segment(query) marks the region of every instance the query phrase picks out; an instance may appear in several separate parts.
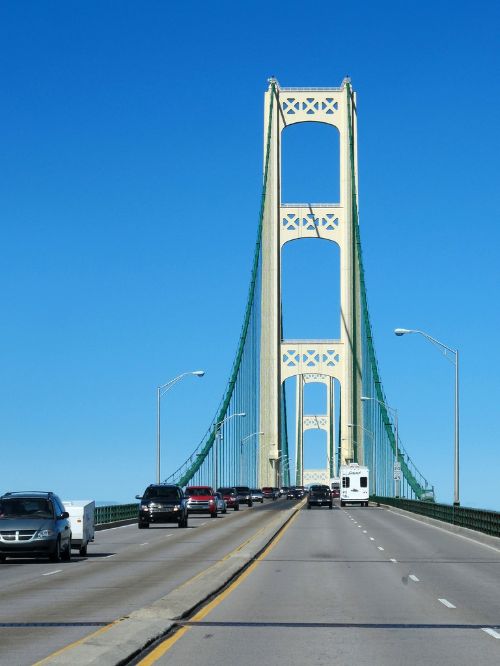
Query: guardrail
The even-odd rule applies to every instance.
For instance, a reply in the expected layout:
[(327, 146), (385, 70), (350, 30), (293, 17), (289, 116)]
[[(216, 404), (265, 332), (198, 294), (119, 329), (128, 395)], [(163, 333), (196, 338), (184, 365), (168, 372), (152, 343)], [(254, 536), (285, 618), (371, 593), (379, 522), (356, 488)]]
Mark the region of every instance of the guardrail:
[(98, 525), (116, 522), (124, 520), (129, 520), (137, 518), (139, 505), (137, 502), (132, 504), (114, 505), (96, 507), (94, 516), (95, 524)]
[(500, 537), (500, 513), (492, 511), (430, 502), (389, 497), (371, 496), (370, 501), (389, 505), (455, 525), (482, 532), (491, 535)]

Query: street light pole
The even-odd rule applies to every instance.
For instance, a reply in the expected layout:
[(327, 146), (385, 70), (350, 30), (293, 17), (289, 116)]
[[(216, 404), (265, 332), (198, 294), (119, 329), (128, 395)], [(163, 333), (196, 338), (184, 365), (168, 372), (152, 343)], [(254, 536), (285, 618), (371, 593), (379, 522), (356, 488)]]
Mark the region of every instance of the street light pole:
[(446, 358), (449, 353), (454, 355), (455, 375), (454, 410), (454, 500), (453, 502), (454, 506), (460, 506), (459, 483), (459, 353), (458, 349), (453, 349), (444, 344), (423, 331), (419, 330), (396, 328), (394, 332), (396, 336), (400, 336), (414, 333), (419, 334), (426, 338), (433, 344), (441, 349)]
[(239, 470), (239, 474), (240, 484), (243, 484), (242, 461), (243, 451), (243, 446), (244, 442), (255, 436), (259, 436), (264, 434), (264, 432), (254, 432), (241, 439), (240, 443), (240, 447)]
[(202, 370), (196, 370), (198, 371), (186, 372), (181, 374), (164, 384), (157, 387), (157, 431), (156, 454), (156, 481), (159, 485), (161, 481), (161, 440), (160, 438), (161, 430), (160, 401), (162, 396), (169, 390), (179, 381), (186, 376), (191, 375), (203, 377), (206, 372)]
[[(363, 401), (374, 401), (382, 405), (387, 409), (394, 413), (395, 444), (395, 462), (399, 464), (399, 445), (398, 422), (398, 410), (390, 406), (384, 402), (376, 398), (366, 396), (362, 396), (361, 399)], [(400, 493), (400, 478), (394, 479), (395, 483), (395, 497), (399, 497)], [(400, 473), (397, 474), (400, 476)], [(394, 471), (393, 474), (394, 477)]]
[(216, 491), (218, 486), (218, 449), (220, 438), (220, 432), (223, 425), (232, 418), (237, 417), (246, 417), (245, 411), (240, 413), (235, 413), (226, 417), (215, 425), (214, 457), (214, 468), (213, 472), (214, 484), (214, 491)]

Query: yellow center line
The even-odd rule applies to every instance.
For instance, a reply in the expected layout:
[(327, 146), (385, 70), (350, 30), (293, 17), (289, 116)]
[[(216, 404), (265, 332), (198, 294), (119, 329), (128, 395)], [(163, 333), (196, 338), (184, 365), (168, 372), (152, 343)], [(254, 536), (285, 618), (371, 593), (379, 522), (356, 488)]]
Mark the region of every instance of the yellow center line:
[[(233, 592), (256, 568), (268, 555), (270, 552), (278, 543), (292, 524), (298, 517), (300, 511), (296, 511), (281, 531), (256, 559), (246, 568), (244, 572), (216, 597), (193, 616), (190, 622), (195, 623), (200, 621), (204, 618)], [(192, 628), (193, 624), (187, 626), (183, 626), (154, 649), (145, 658), (138, 662), (138, 666), (150, 666), (155, 663), (188, 631)]]

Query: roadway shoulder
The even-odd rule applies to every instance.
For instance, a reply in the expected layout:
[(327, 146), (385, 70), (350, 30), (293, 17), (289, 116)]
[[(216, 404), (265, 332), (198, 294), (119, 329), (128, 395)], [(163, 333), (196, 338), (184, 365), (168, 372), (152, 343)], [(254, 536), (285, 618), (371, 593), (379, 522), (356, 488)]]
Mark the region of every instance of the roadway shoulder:
[(402, 509), (391, 505), (381, 503), (369, 502), (374, 506), (379, 506), (390, 511), (406, 516), (425, 523), (462, 536), (494, 548), (500, 551), (500, 537), (493, 536), (479, 531), (467, 528), (442, 521), (420, 514)]

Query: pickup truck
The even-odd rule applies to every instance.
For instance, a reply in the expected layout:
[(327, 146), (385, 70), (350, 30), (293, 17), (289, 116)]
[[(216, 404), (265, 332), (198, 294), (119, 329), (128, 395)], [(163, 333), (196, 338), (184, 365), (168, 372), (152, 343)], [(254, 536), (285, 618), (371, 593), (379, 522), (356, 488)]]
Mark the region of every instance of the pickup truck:
[(185, 488), (184, 493), (187, 499), (187, 504), (188, 514), (201, 513), (209, 513), (211, 518), (217, 518), (218, 512), (215, 492), (212, 487), (206, 486), (189, 486)]

